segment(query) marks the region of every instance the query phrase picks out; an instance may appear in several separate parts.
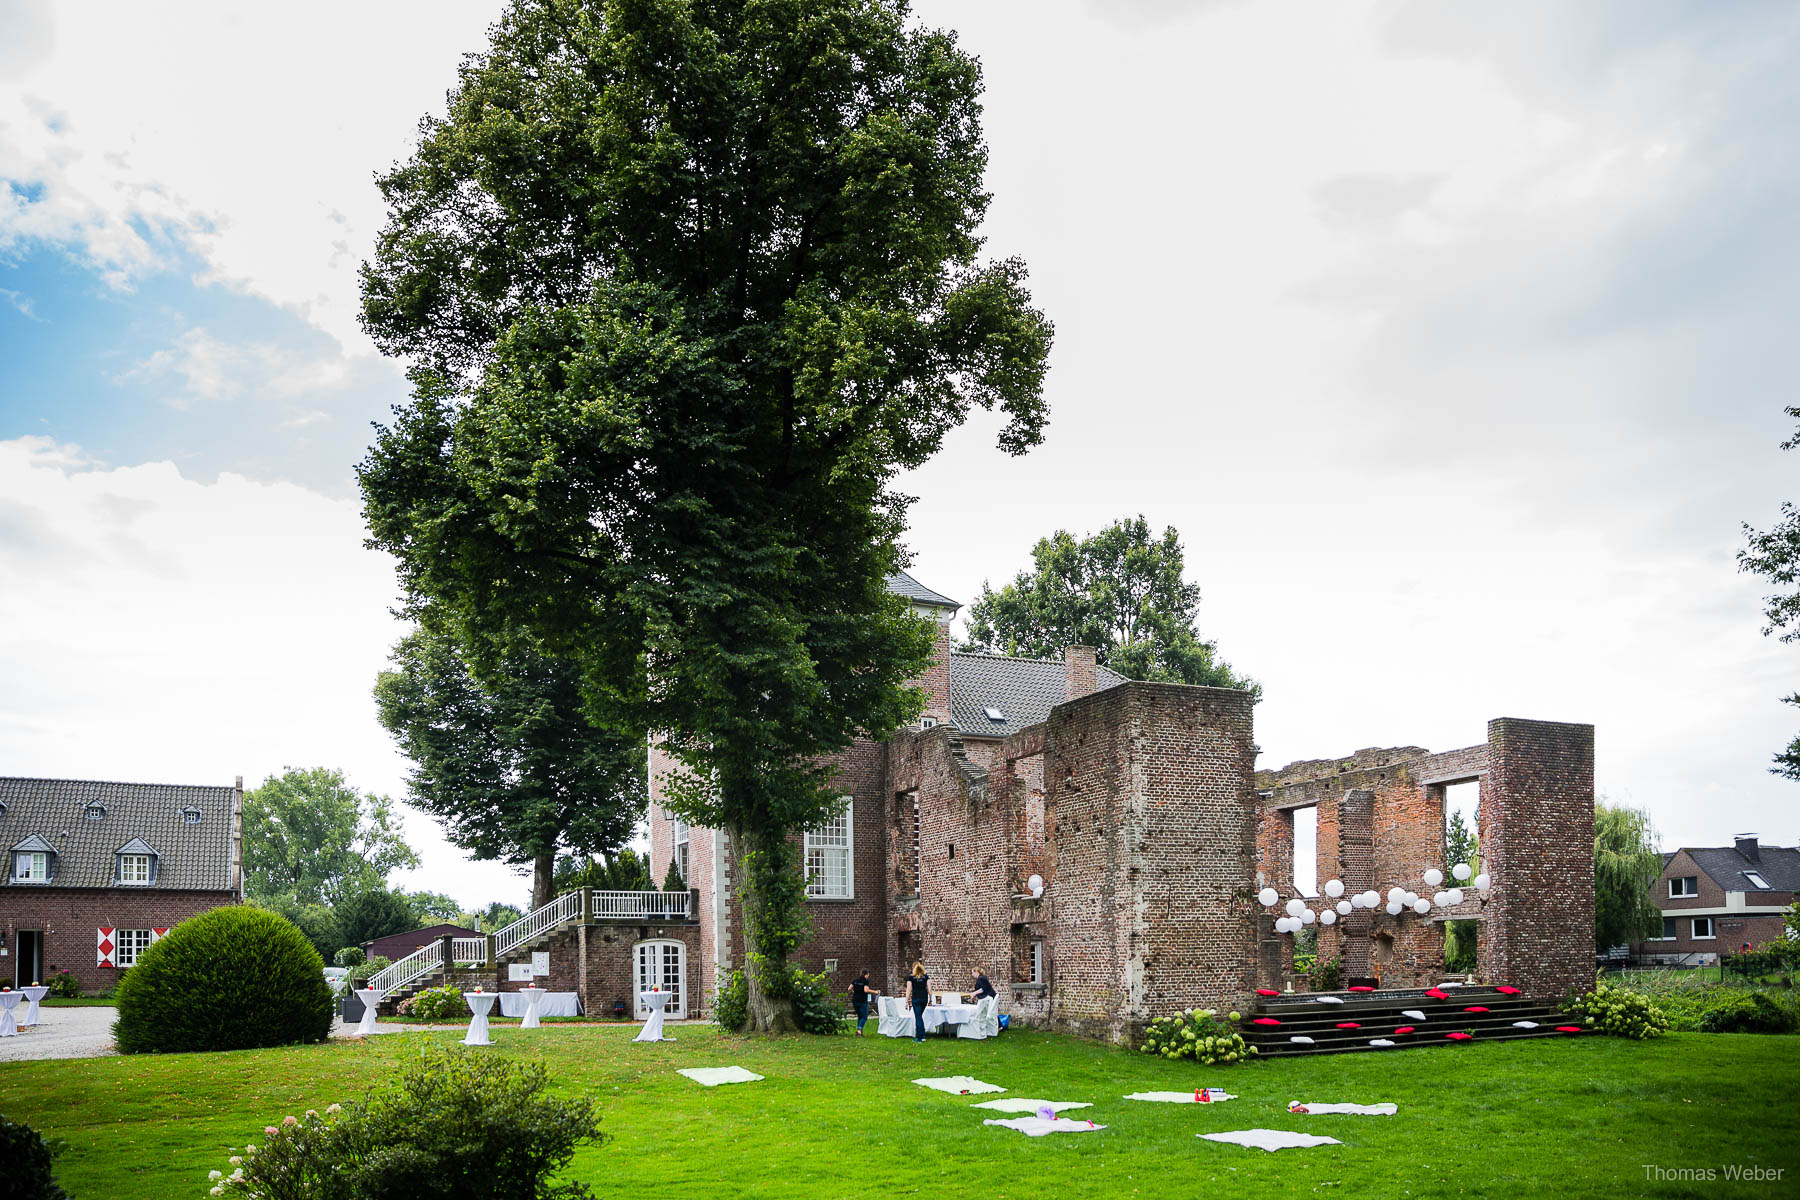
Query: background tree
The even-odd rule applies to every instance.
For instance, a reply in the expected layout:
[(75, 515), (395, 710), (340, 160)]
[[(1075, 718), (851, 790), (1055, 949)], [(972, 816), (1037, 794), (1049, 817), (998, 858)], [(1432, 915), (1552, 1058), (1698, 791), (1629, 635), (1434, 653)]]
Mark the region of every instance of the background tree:
[(360, 945), (378, 938), (419, 928), (425, 923), (407, 896), (382, 888), (372, 888), (350, 897), (337, 907), (341, 935), (346, 945)]
[(497, 675), (509, 627), (583, 668), (587, 712), (602, 727), (661, 741), (684, 766), (669, 801), (684, 819), (727, 832), (743, 890), (752, 1028), (793, 1029), (791, 951), (807, 933), (795, 833), (828, 815), (835, 800), (824, 756), (915, 718), (923, 699), (908, 683), (928, 662), (932, 632), (884, 587), (901, 558), (906, 498), (891, 488), (899, 472), (924, 463), (975, 405), (1007, 413), (1000, 447), (1018, 454), (1040, 441), (1050, 323), (1030, 305), (1019, 261), (978, 261), (985, 206), (980, 67), (947, 33), (911, 27), (903, 0), (516, 0), (495, 25), (489, 50), (464, 60), (446, 118), (427, 117), (414, 158), (380, 180), (390, 217), (363, 272), (364, 326), (383, 351), (411, 359), (414, 394), (359, 468), (373, 544), (394, 553), (409, 596), (432, 603), (485, 682)]
[(243, 814), (244, 882), (247, 897), (279, 904), (287, 897), (297, 907), (332, 905), (358, 892), (384, 886), (391, 871), (416, 867), (419, 860), (400, 832), (398, 814), (390, 798), (360, 792), (348, 784), (341, 770), (322, 768), (289, 769), (245, 794)]
[(1453, 811), (1446, 828), (1445, 845), (1445, 861), (1448, 866), (1467, 862), (1471, 867), (1471, 876), (1481, 873), (1480, 859), (1476, 834), (1465, 819), (1461, 811)]
[(441, 923), (466, 924), (465, 918), (472, 916), (463, 909), (455, 899), (445, 894), (426, 891), (403, 891), (398, 892), (413, 909), (418, 925), (424, 925)]
[(1661, 934), (1663, 914), (1650, 899), (1649, 888), (1664, 868), (1656, 833), (1647, 813), (1639, 809), (1609, 805), (1602, 800), (1595, 805), (1595, 948), (1602, 950)]
[[(1782, 502), (1780, 520), (1769, 531), (1760, 533), (1746, 523), (1743, 527), (1749, 545), (1738, 553), (1739, 570), (1761, 575), (1782, 590), (1766, 597), (1764, 615), (1767, 622), (1762, 632), (1766, 636), (1779, 633), (1780, 642), (1790, 643), (1800, 638), (1800, 511), (1792, 502)], [(1770, 772), (1800, 782), (1800, 734), (1774, 756)], [(1800, 446), (1800, 432), (1780, 445), (1784, 451)], [(1800, 692), (1782, 698), (1783, 703), (1800, 706)], [(1785, 410), (1790, 418), (1800, 419), (1800, 407), (1790, 407)]]
[(537, 652), (516, 629), (492, 661), (492, 673), (478, 680), (452, 638), (425, 625), (404, 638), (393, 652), (394, 670), (381, 673), (374, 688), (378, 715), (412, 763), (409, 803), (437, 818), (449, 840), (476, 857), (532, 865), (531, 908), (538, 908), (554, 898), (553, 873), (558, 850), (611, 854), (631, 838), (648, 802), (644, 743), (594, 727), (585, 714), (582, 670), (574, 663)]
[(640, 855), (630, 847), (608, 857), (573, 857), (558, 860), (556, 871), (556, 889), (559, 893), (583, 886), (606, 891), (642, 891), (653, 890), (648, 857)]
[[(476, 916), (477, 926), (483, 933), (493, 933), (521, 919), (525, 914), (518, 908), (499, 901), (493, 901)], [(558, 893), (566, 889), (559, 887)]]
[(1061, 657), (1067, 645), (1096, 646), (1098, 661), (1132, 679), (1260, 690), (1254, 682), (1238, 675), (1218, 656), (1215, 643), (1201, 639), (1195, 629), (1201, 589), (1183, 580), (1184, 550), (1173, 526), (1155, 538), (1143, 515), (1121, 520), (1082, 540), (1061, 529), (1033, 546), (1034, 570), (1022, 572), (997, 592), (984, 583), (980, 596), (970, 605), (964, 649), (1036, 658)]

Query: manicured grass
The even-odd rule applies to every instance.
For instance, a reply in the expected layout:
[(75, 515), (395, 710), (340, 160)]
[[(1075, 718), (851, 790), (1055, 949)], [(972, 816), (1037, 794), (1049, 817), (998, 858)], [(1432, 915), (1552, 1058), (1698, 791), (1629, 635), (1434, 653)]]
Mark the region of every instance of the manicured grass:
[[(612, 1142), (582, 1151), (570, 1170), (603, 1195), (822, 1197), (893, 1194), (1027, 1200), (1076, 1197), (1488, 1196), (1787, 1195), (1800, 1175), (1799, 1038), (1686, 1034), (1640, 1044), (1592, 1037), (1293, 1059), (1216, 1070), (1017, 1029), (989, 1042), (836, 1038), (736, 1039), (700, 1027), (679, 1027), (674, 1044), (633, 1045), (631, 1029), (501, 1030), (488, 1054), (544, 1058), (562, 1088), (596, 1093)], [(409, 1033), (301, 1049), (0, 1065), (0, 1107), (69, 1146), (58, 1173), (77, 1200), (204, 1197), (205, 1172), (280, 1116), (354, 1097), (427, 1042), (455, 1043), (453, 1033)], [(983, 1126), (975, 1097), (948, 1096), (909, 1084), (913, 1077), (962, 1073), (1005, 1086), (1013, 1096), (1094, 1102), (1076, 1114), (1107, 1126), (1103, 1132), (1034, 1138)], [(1330, 1133), (1345, 1145), (1272, 1154), (1200, 1141), (1195, 1133), (1259, 1127)], [(1646, 1182), (1644, 1165), (1717, 1171), (1733, 1163), (1785, 1172), (1780, 1184)], [(1218, 1107), (1124, 1102), (1127, 1091), (1189, 1089), (1207, 1083), (1242, 1096)], [(1297, 1116), (1285, 1112), (1288, 1100), (1398, 1102), (1398, 1117)], [(763, 1083), (704, 1089), (673, 1073), (679, 1067), (735, 1064), (767, 1076)]]
[(117, 1000), (111, 997), (95, 997), (51, 998), (47, 997), (39, 1003), (45, 1008), (106, 1007), (117, 1007)]

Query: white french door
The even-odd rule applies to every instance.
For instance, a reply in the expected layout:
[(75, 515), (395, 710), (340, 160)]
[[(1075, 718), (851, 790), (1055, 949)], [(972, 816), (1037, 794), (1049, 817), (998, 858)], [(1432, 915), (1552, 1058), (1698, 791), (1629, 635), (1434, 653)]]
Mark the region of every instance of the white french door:
[(672, 996), (664, 1009), (666, 1018), (685, 1019), (685, 944), (674, 941), (646, 941), (635, 946), (636, 986), (634, 996), (636, 1012), (639, 1018), (647, 1018), (650, 1010), (640, 996), (655, 987)]

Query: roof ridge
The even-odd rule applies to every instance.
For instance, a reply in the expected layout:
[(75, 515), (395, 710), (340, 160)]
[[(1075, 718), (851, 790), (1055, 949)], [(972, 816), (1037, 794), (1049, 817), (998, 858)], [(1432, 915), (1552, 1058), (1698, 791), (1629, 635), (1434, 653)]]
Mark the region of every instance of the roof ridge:
[(56, 777), (0, 776), (0, 784), (15, 783), (37, 783), (70, 784), (102, 786), (178, 789), (213, 789), (227, 791), (235, 791), (235, 785), (201, 784), (156, 783), (125, 780), (75, 779)]
[(1065, 660), (1053, 658), (1028, 658), (1021, 656), (1005, 655), (982, 651), (969, 651), (951, 650), (951, 657), (981, 658), (1017, 662), (1063, 665)]

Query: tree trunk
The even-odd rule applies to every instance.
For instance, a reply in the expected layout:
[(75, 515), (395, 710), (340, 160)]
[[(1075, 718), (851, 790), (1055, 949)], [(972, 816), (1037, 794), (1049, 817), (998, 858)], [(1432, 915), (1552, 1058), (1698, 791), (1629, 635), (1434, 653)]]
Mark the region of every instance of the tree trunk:
[(554, 851), (546, 853), (534, 857), (532, 895), (529, 911), (534, 911), (549, 903), (554, 898)]
[(758, 886), (759, 882), (768, 882), (769, 863), (759, 861), (752, 847), (758, 839), (734, 830), (731, 843), (740, 850), (738, 870), (740, 910), (744, 920), (746, 953), (747, 1017), (745, 1032), (775, 1034), (799, 1032), (788, 981), (787, 938), (767, 933), (790, 925), (793, 914), (781, 912), (783, 889), (778, 886)]

